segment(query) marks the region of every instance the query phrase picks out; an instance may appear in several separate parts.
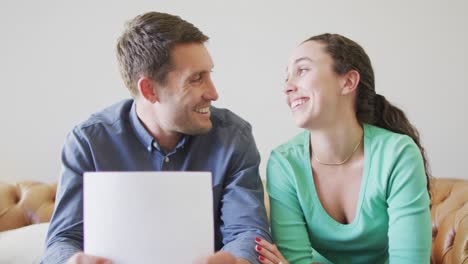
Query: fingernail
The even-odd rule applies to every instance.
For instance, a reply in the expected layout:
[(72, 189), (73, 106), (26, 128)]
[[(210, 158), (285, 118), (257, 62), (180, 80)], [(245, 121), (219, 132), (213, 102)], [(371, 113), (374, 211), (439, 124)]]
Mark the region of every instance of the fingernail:
[(259, 260), (263, 262), (265, 260), (263, 256), (259, 256)]
[(256, 245), (256, 249), (257, 251), (261, 251), (262, 249), (262, 247), (258, 245)]
[(255, 238), (256, 242), (261, 242), (261, 239), (258, 237)]

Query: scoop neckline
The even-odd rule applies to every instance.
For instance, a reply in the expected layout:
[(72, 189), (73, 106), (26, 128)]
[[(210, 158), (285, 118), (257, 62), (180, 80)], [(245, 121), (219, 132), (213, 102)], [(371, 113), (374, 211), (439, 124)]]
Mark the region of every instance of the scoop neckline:
[(365, 196), (371, 160), (370, 150), (371, 146), (370, 128), (367, 124), (363, 124), (363, 136), (364, 158), (363, 172), (361, 181), (360, 186), (359, 195), (356, 208), (355, 215), (353, 219), (350, 223), (346, 224), (341, 223), (336, 220), (332, 217), (329, 214), (324, 208), (318, 196), (313, 173), (312, 169), (312, 165), (310, 159), (310, 132), (305, 133), (306, 137), (305, 151), (305, 161), (308, 172), (306, 177), (308, 186), (312, 193), (311, 197), (312, 201), (312, 204), (316, 205), (321, 214), (325, 217), (326, 221), (335, 226), (340, 228), (345, 229), (351, 228), (355, 226), (359, 223), (362, 213), (362, 206)]

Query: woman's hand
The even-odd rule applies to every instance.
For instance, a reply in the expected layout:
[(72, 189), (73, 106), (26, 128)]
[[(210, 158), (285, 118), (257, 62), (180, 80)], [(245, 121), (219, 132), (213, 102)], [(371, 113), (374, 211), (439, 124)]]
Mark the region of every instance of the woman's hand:
[(255, 238), (257, 244), (255, 247), (255, 249), (259, 255), (258, 259), (261, 263), (270, 264), (288, 264), (288, 263), (280, 252), (275, 244), (271, 244), (267, 241), (257, 237), (256, 240)]

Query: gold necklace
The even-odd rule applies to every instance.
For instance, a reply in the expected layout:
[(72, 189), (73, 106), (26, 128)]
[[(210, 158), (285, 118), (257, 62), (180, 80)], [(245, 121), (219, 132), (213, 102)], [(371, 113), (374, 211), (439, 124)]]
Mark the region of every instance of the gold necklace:
[[(318, 159), (317, 155), (313, 155), (312, 155), (315, 160), (320, 164), (330, 166), (337, 166), (342, 165), (348, 161), (353, 155), (357, 150), (363, 140), (363, 137), (361, 137), (359, 141), (356, 145), (353, 150), (348, 157), (346, 157), (343, 161), (336, 163), (329, 163), (323, 162)], [(311, 153), (313, 154), (313, 152)]]

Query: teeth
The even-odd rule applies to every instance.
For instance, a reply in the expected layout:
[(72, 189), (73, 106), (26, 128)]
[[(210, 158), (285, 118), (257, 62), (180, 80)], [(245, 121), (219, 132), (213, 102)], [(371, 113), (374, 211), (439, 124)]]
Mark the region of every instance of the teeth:
[(300, 100), (296, 100), (291, 103), (291, 108), (293, 109), (305, 103), (307, 101), (304, 99), (298, 99)]
[(195, 109), (195, 112), (200, 113), (208, 113), (209, 111), (209, 107), (204, 107), (206, 108), (199, 108)]

